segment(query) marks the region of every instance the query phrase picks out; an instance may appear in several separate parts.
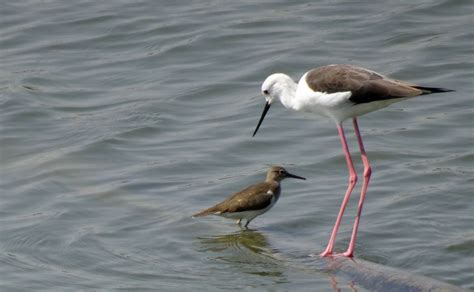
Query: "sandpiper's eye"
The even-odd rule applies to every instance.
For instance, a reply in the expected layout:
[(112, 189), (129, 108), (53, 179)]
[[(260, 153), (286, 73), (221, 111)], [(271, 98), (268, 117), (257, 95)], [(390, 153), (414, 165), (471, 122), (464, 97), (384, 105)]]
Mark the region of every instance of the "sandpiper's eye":
[(267, 94), (268, 96), (269, 92), (268, 90), (264, 90), (263, 92), (266, 96)]

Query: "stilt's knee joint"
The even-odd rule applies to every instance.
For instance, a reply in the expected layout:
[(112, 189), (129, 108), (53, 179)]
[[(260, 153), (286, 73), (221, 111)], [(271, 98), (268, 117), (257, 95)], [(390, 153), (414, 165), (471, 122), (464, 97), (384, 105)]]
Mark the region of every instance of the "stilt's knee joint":
[(366, 177), (366, 178), (371, 176), (372, 172), (372, 170), (370, 166), (364, 170), (364, 177)]
[(349, 179), (350, 184), (354, 184), (357, 183), (358, 178), (356, 174), (352, 175), (351, 175)]

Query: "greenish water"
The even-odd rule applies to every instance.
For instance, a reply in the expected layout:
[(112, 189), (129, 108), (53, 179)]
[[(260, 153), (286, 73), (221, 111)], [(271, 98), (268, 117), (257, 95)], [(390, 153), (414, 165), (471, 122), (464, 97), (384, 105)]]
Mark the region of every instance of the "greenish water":
[[(251, 137), (263, 107), (260, 85), (267, 75), (282, 71), (297, 79), (310, 68), (333, 63), (348, 63), (369, 68), (390, 76), (426, 85), (456, 89), (456, 93), (432, 95), (403, 102), (360, 118), (359, 123), (374, 171), (363, 213), (356, 252), (356, 258), (474, 290), (473, 165), (474, 159), (473, 104), (473, 1), (382, 1), (364, 4), (347, 1), (226, 1), (18, 1), (0, 2), (0, 275), (0, 291), (105, 289), (212, 290), (374, 290), (346, 275), (326, 270), (326, 260), (308, 255), (320, 253), (325, 247), (347, 183), (347, 170), (334, 123), (321, 119), (307, 119), (276, 104), (272, 108), (255, 139)], [(214, 217), (194, 219), (189, 216), (252, 183), (262, 180), (268, 165), (283, 164), (290, 172), (307, 177), (307, 181), (284, 181), (282, 197), (271, 211), (253, 221), (251, 231), (241, 232), (232, 221)], [(349, 240), (358, 194), (356, 188), (339, 233), (336, 249), (343, 252)], [(355, 139), (348, 122), (347, 133), (358, 171), (362, 170)]]

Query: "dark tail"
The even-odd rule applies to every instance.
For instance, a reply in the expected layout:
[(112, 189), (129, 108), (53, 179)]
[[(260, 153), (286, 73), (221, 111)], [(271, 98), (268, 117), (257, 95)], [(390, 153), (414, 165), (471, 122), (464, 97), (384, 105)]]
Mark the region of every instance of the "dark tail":
[(456, 91), (454, 90), (443, 88), (427, 87), (419, 86), (411, 86), (417, 89), (422, 90), (422, 95), (436, 93), (452, 92)]
[(209, 215), (209, 212), (206, 210), (199, 212), (192, 215), (192, 217), (200, 217)]
[(206, 216), (212, 214), (216, 212), (215, 207), (211, 207), (211, 208), (206, 209), (197, 213), (193, 214), (192, 217), (199, 217)]

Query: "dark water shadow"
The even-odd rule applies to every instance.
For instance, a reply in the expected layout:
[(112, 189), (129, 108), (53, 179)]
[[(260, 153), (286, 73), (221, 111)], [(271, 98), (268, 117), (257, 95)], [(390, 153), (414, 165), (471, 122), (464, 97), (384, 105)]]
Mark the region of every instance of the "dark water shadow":
[(349, 281), (349, 288), (354, 291), (359, 287), (373, 291), (464, 291), (462, 288), (446, 283), (427, 277), (418, 275), (398, 269), (382, 265), (359, 259), (352, 259), (343, 257), (319, 258), (315, 261), (324, 261), (323, 267), (327, 274), (331, 285), (335, 291), (341, 291), (341, 285), (338, 283), (344, 283), (345, 287)]

